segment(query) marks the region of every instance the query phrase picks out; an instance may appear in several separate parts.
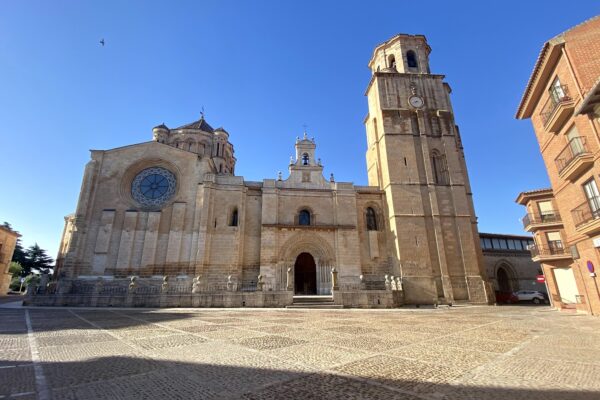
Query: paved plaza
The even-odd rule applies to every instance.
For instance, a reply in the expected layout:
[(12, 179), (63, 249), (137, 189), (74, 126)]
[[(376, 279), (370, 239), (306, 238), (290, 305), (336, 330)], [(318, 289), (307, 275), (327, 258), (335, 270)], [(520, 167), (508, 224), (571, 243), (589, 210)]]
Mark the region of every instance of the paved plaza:
[(33, 399), (316, 399), (561, 399), (600, 399), (600, 318), (551, 311), (548, 307), (507, 306), (503, 307), (462, 307), (430, 309), (368, 310), (207, 309), (146, 309), (0, 308), (0, 398)]

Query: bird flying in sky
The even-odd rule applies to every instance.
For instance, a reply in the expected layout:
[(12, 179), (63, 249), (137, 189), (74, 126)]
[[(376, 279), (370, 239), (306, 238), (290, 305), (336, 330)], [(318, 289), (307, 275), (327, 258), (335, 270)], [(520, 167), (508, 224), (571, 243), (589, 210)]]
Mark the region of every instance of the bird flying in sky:
[(104, 39), (102, 38), (99, 42), (104, 48), (105, 43)]

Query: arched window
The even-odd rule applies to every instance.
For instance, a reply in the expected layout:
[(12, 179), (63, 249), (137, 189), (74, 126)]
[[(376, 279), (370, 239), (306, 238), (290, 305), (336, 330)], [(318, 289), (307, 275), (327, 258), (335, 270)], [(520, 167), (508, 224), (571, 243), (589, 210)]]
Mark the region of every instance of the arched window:
[(238, 226), (238, 211), (236, 207), (232, 212), (230, 222), (230, 226)]
[(306, 153), (305, 152), (302, 156), (302, 165), (309, 165), (309, 155)]
[(378, 230), (377, 225), (377, 221), (376, 214), (373, 208), (369, 207), (368, 207), (366, 211), (366, 216), (367, 230), (371, 231), (375, 231)]
[(396, 63), (394, 55), (390, 55), (388, 58), (388, 64), (389, 68), (394, 69), (395, 71), (396, 67)]
[(298, 224), (301, 225), (310, 225), (311, 223), (311, 216), (309, 211), (305, 209), (299, 212), (298, 220)]
[(410, 50), (406, 53), (407, 62), (407, 66), (410, 68), (418, 68), (418, 66), (416, 54), (414, 51)]
[(431, 156), (432, 162), (432, 166), (435, 184), (444, 185), (449, 184), (449, 179), (446, 162), (445, 156), (444, 156), (436, 151), (434, 151)]

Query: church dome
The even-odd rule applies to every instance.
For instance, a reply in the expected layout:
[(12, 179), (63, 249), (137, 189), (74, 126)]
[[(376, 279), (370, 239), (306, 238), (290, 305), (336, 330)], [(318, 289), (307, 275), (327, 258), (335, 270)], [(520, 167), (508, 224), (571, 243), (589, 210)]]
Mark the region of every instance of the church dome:
[(178, 130), (198, 130), (211, 133), (214, 133), (214, 129), (206, 122), (203, 116), (198, 120), (193, 122), (176, 128)]
[(223, 133), (227, 135), (228, 137), (229, 135), (229, 133), (222, 127), (218, 127), (220, 128), (215, 129), (215, 131), (214, 131), (216, 134)]
[(169, 128), (163, 123), (159, 125), (154, 127), (153, 130), (162, 130), (169, 131)]

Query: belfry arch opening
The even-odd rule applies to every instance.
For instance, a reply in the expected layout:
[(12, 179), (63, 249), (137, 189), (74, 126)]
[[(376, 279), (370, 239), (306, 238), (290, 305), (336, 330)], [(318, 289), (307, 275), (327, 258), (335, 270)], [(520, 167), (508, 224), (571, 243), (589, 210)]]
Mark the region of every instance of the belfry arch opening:
[(315, 260), (311, 254), (304, 252), (297, 256), (294, 267), (294, 293), (297, 295), (317, 295), (317, 273)]

